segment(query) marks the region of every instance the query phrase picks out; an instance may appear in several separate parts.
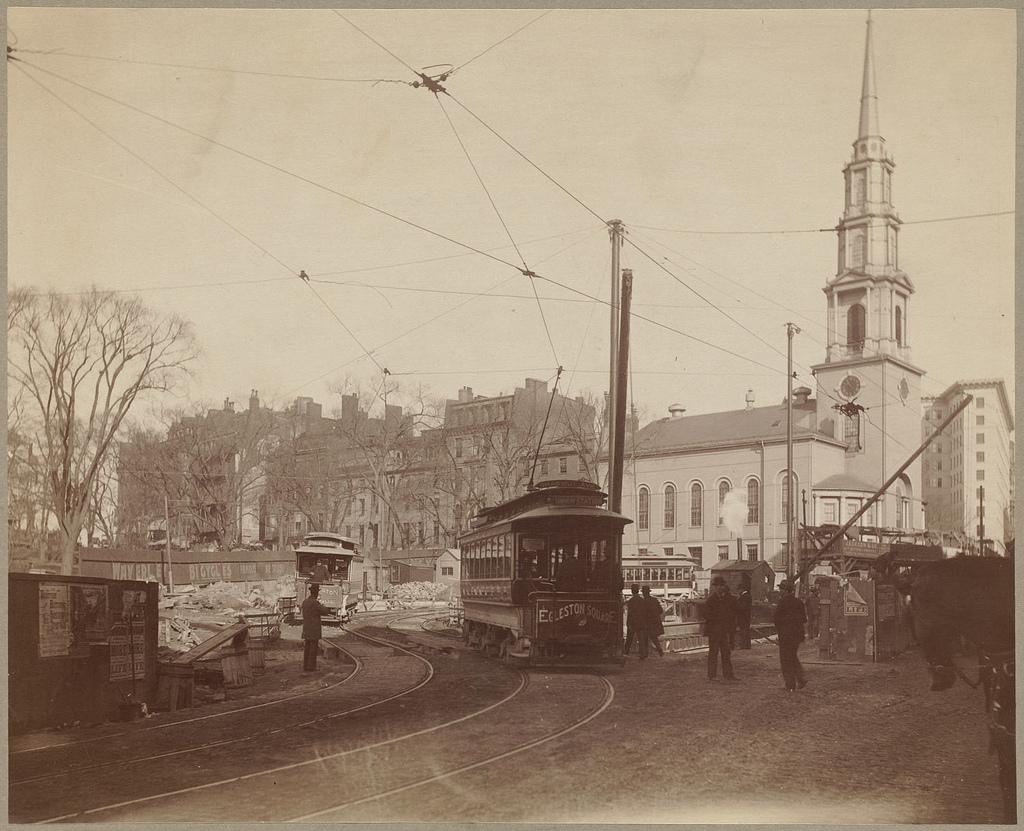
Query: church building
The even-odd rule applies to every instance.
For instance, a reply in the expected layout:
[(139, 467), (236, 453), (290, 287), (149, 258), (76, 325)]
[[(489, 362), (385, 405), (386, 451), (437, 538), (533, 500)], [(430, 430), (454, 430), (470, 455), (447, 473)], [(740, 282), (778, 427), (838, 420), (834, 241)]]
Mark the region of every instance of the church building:
[[(921, 369), (913, 364), (910, 350), (912, 281), (899, 267), (899, 217), (891, 202), (893, 163), (879, 126), (870, 15), (867, 26), (859, 125), (850, 160), (845, 167), (844, 211), (838, 223), (838, 257), (836, 274), (824, 283), (827, 347), (822, 362), (813, 367), (817, 390), (801, 387), (793, 391), (793, 495), (786, 486), (787, 402), (757, 407), (749, 391), (743, 409), (687, 416), (683, 405), (672, 405), (669, 417), (650, 423), (636, 434), (625, 468), (623, 510), (635, 520), (623, 537), (624, 566), (655, 565), (658, 559), (688, 557), (699, 567), (708, 568), (720, 559), (769, 560), (776, 571), (784, 571), (788, 516), (792, 513), (797, 525), (839, 524), (849, 519), (921, 443)], [(862, 518), (861, 526), (909, 533), (924, 527), (919, 459)]]

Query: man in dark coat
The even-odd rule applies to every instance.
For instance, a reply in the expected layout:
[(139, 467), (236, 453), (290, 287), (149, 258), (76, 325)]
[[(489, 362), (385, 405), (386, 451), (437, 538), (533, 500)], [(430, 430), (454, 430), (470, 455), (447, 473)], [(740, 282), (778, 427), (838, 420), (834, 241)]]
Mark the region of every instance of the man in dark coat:
[(664, 633), (662, 618), (662, 608), (658, 599), (650, 595), (650, 587), (646, 585), (641, 589), (645, 606), (645, 631), (651, 645), (653, 645), (659, 656), (663, 656), (663, 650), (660, 643), (660, 635)]
[(749, 580), (744, 580), (741, 590), (736, 600), (736, 648), (741, 649), (751, 649), (751, 642), (750, 632), (752, 601)]
[(717, 576), (711, 580), (711, 591), (704, 605), (705, 632), (708, 638), (709, 649), (707, 668), (709, 680), (714, 680), (717, 674), (718, 656), (721, 660), (723, 675), (726, 680), (735, 680), (731, 659), (731, 641), (735, 625), (735, 600), (730, 593), (723, 577)]
[(796, 597), (793, 582), (785, 579), (780, 585), (781, 596), (774, 617), (779, 647), (780, 663), (786, 690), (793, 692), (797, 687), (802, 688), (808, 684), (798, 657), (798, 648), (804, 637), (806, 615), (803, 603)]
[(640, 595), (640, 586), (634, 583), (631, 587), (631, 597), (626, 605), (626, 622), (627, 632), (624, 650), (624, 654), (629, 654), (635, 639), (639, 638), (639, 652), (641, 658), (646, 658), (648, 653), (647, 637), (643, 629), (643, 621), (646, 615), (646, 608), (643, 599)]
[(304, 642), (304, 648), (303, 671), (316, 671), (317, 665), (318, 645), (322, 634), (321, 615), (331, 615), (331, 610), (321, 604), (318, 598), (320, 587), (318, 583), (310, 584), (309, 595), (302, 603), (301, 610), (303, 623), (302, 628), (302, 635)]

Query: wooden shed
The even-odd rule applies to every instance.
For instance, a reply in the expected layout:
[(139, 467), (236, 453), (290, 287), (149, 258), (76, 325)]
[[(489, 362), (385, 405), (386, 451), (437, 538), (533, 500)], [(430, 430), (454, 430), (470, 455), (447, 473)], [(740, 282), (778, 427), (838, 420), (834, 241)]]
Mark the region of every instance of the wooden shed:
[(765, 560), (720, 560), (711, 566), (712, 579), (721, 575), (725, 580), (732, 595), (738, 595), (748, 580), (750, 585), (751, 598), (754, 603), (761, 602), (767, 602), (774, 587), (775, 572)]

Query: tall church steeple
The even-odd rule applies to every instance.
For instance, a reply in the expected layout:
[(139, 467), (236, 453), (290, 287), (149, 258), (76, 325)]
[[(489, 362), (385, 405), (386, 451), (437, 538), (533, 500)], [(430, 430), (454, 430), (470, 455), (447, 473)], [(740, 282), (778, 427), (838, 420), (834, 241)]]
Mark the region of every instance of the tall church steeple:
[(880, 134), (872, 36), (872, 20), (868, 12), (858, 130), (851, 159), (843, 170), (845, 182), (845, 210), (838, 224), (838, 270), (824, 289), (828, 299), (828, 362), (885, 354), (909, 360), (908, 329), (909, 298), (915, 289), (908, 276), (898, 268), (898, 238), (900, 219), (891, 201), (894, 161), (887, 151), (884, 137)]
[(877, 98), (872, 43), (871, 16), (869, 10), (868, 14), (863, 75), (858, 139), (879, 136), (878, 123)]

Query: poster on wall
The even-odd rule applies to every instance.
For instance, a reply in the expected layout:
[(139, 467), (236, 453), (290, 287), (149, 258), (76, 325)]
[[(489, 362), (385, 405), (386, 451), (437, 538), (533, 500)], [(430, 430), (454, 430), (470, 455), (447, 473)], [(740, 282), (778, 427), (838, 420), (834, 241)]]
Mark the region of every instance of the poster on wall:
[(39, 658), (63, 656), (69, 655), (72, 641), (72, 632), (68, 585), (63, 583), (40, 583), (38, 587), (39, 630), (38, 651)]
[(145, 610), (146, 592), (142, 590), (127, 590), (122, 590), (122, 611), (121, 620), (110, 627), (109, 645), (110, 651), (110, 680), (143, 679), (145, 675), (146, 649), (145, 644)]
[(86, 648), (93, 643), (106, 643), (109, 635), (109, 626), (107, 588), (105, 585), (86, 584), (70, 584), (72, 643), (74, 649)]

